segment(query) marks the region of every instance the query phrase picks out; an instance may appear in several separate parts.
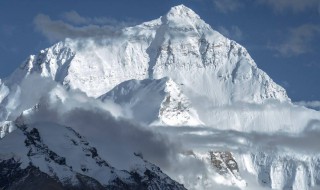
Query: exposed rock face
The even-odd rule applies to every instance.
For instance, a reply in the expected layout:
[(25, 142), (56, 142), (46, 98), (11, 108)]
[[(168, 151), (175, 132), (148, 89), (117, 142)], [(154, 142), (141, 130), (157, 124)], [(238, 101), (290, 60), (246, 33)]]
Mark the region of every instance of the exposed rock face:
[[(92, 178), (81, 174), (76, 173), (76, 177), (78, 181), (78, 184), (70, 184), (67, 182), (62, 183), (55, 177), (53, 177), (41, 171), (36, 167), (31, 165), (24, 169), (20, 168), (21, 163), (17, 162), (13, 158), (1, 161), (0, 164), (1, 169), (0, 178), (0, 188), (6, 190), (32, 190), (36, 189), (57, 190), (69, 189), (70, 190), (151, 190), (176, 190), (185, 189), (183, 186), (177, 183), (165, 184), (165, 182), (157, 176), (157, 174), (150, 170), (146, 170), (144, 177), (135, 172), (131, 172), (132, 178), (132, 183), (124, 183), (121, 179), (117, 178), (110, 182), (110, 184), (106, 186), (101, 185), (99, 182)], [(159, 168), (157, 172), (161, 172)]]
[(223, 176), (230, 181), (235, 184), (239, 184), (241, 186), (245, 186), (245, 181), (241, 179), (239, 168), (237, 163), (234, 157), (231, 152), (225, 151), (209, 151), (209, 154), (210, 162), (219, 174)]
[[(36, 55), (32, 55), (9, 77), (0, 81), (0, 147), (0, 161), (4, 169), (1, 174), (1, 188), (19, 189), (30, 183), (30, 188), (37, 188), (45, 184), (35, 179), (46, 181), (45, 188), (99, 189), (184, 189), (184, 187), (171, 179), (156, 166), (138, 156), (134, 157), (138, 166), (132, 169), (117, 169), (101, 154), (104, 150), (86, 139), (80, 132), (68, 127), (52, 122), (35, 123), (28, 125), (14, 121), (25, 111), (35, 106), (33, 111), (37, 111), (37, 105), (42, 97), (53, 91), (60, 93), (58, 99), (63, 102), (68, 95), (81, 94), (80, 102), (93, 107), (95, 112), (96, 105), (89, 104), (95, 99), (101, 105), (106, 105), (109, 100), (130, 113), (122, 116), (140, 124), (172, 126), (179, 126), (181, 131), (184, 125), (216, 128), (220, 130), (233, 130), (245, 133), (257, 132), (274, 134), (280, 131), (298, 134), (313, 120), (320, 120), (319, 112), (296, 106), (291, 103), (284, 89), (273, 81), (266, 73), (259, 69), (245, 48), (214, 30), (195, 13), (187, 7), (181, 5), (172, 8), (168, 13), (157, 19), (136, 26), (123, 29), (118, 37), (111, 39), (67, 39), (41, 51)], [(241, 188), (247, 185), (240, 176), (240, 167), (257, 176), (259, 183), (268, 188), (291, 188), (298, 190), (320, 185), (320, 156), (283, 155), (279, 152), (266, 154), (253, 152), (252, 155), (237, 155), (240, 159), (236, 161), (234, 154), (224, 151), (210, 152), (209, 159), (204, 158), (205, 164), (209, 160), (209, 167), (215, 168), (218, 174)], [(203, 184), (209, 181), (202, 176)], [(193, 147), (196, 156), (198, 147)], [(62, 93), (55, 89), (65, 89)], [(202, 133), (203, 137), (209, 133)]]
[[(226, 38), (206, 24), (195, 12), (185, 6), (181, 5), (172, 8), (168, 13), (159, 18), (136, 26), (123, 29), (120, 36), (113, 39), (100, 39), (96, 41), (92, 39), (67, 39), (41, 51), (36, 55), (32, 55), (9, 77), (0, 84), (0, 98), (3, 108), (8, 113), (3, 116), (5, 121), (11, 114), (22, 103), (16, 100), (22, 97), (20, 85), (26, 77), (33, 75), (60, 83), (69, 89), (77, 89), (95, 98), (107, 93), (116, 86), (128, 80), (161, 79), (165, 77), (171, 78), (173, 82), (179, 85), (182, 84), (181, 89), (191, 102), (195, 101), (203, 103), (196, 110), (203, 110), (203, 107), (228, 105), (235, 102), (262, 103), (268, 100), (275, 100), (283, 102), (290, 101), (284, 89), (275, 83), (266, 73), (259, 69), (244, 47), (233, 41)], [(206, 124), (212, 124), (216, 118), (205, 120), (199, 119)]]
[(139, 81), (140, 80), (132, 80), (126, 81), (118, 85), (107, 93), (99, 97), (103, 102), (109, 101), (113, 101), (121, 106), (130, 110), (131, 116), (126, 116), (133, 119), (149, 125), (159, 125), (180, 126), (185, 125), (192, 126), (203, 125), (198, 116), (189, 99), (183, 92), (180, 85), (176, 84), (172, 79), (166, 77), (164, 78), (155, 80), (147, 79)]
[[(87, 189), (129, 189), (136, 190), (141, 189), (170, 190), (172, 189), (181, 190), (186, 188), (171, 179), (160, 170), (160, 168), (144, 160), (140, 157), (136, 156), (137, 161), (140, 165), (130, 171), (118, 170), (110, 165), (107, 161), (100, 157), (98, 150), (89, 143), (85, 138), (70, 127), (58, 126), (54, 126), (46, 127), (41, 125), (50, 125), (45, 123), (38, 125), (38, 128), (27, 125), (17, 121), (16, 123), (17, 129), (8, 135), (0, 141), (0, 147), (8, 147), (8, 149), (3, 148), (0, 157), (0, 189), (70, 189), (74, 190)], [(55, 141), (51, 141), (54, 137), (46, 136), (51, 135), (55, 136), (57, 133), (60, 137)], [(73, 148), (70, 153), (63, 149)], [(13, 139), (17, 140), (15, 144), (11, 144)], [(15, 139), (18, 135), (19, 139)]]
[(210, 155), (211, 162), (216, 169), (217, 169), (219, 174), (224, 175), (230, 172), (235, 175), (238, 176), (239, 174), (239, 169), (237, 163), (233, 157), (231, 152), (224, 152), (218, 151), (214, 152), (212, 151), (211, 150)]

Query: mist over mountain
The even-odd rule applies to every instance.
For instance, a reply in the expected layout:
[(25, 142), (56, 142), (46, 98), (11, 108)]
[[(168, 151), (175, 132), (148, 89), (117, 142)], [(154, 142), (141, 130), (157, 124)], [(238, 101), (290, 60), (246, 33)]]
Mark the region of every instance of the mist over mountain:
[(8, 77), (0, 81), (0, 165), (4, 170), (0, 171), (0, 187), (4, 189), (20, 189), (26, 186), (31, 189), (45, 187), (49, 189), (226, 189), (292, 189), (296, 190), (318, 188), (320, 184), (320, 157), (319, 153), (320, 121), (320, 112), (291, 102), (284, 88), (273, 81), (265, 72), (260, 69), (244, 47), (219, 33), (201, 19), (194, 11), (183, 5), (179, 5), (172, 8), (160, 18), (134, 26), (119, 29), (111, 35), (92, 32), (92, 36), (77, 36), (59, 42), (35, 55), (31, 55)]

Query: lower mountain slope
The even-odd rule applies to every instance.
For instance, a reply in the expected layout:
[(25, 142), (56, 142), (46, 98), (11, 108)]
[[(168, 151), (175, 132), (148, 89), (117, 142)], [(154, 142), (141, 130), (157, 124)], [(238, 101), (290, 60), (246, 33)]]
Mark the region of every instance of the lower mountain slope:
[(49, 122), (31, 123), (25, 124), (21, 116), (15, 123), (17, 129), (3, 138), (0, 142), (1, 151), (0, 156), (0, 164), (1, 168), (0, 175), (0, 188), (3, 189), (89, 189), (151, 189), (160, 190), (165, 189), (169, 190), (174, 189), (181, 190), (186, 188), (171, 179), (160, 170), (160, 168), (146, 161), (138, 154), (134, 155), (131, 162), (134, 163), (130, 171), (116, 169), (99, 155), (100, 150), (90, 144), (85, 137), (81, 135), (72, 128)]

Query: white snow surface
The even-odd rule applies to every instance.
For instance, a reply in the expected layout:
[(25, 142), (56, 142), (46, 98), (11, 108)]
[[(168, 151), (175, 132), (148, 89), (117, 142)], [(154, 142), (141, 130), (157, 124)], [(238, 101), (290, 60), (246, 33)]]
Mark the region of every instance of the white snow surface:
[[(301, 130), (302, 126), (293, 126), (290, 108), (281, 112), (261, 112), (257, 113), (225, 110), (225, 108), (236, 103), (263, 104), (271, 100), (282, 102), (290, 102), (285, 90), (274, 82), (266, 73), (259, 69), (244, 47), (215, 31), (190, 9), (181, 5), (172, 8), (167, 14), (159, 18), (136, 26), (123, 29), (120, 35), (110, 38), (67, 39), (41, 51), (38, 55), (32, 55), (9, 77), (4, 81), (10, 90), (10, 94), (5, 89), (0, 97), (7, 97), (4, 102), (7, 113), (6, 117), (10, 117), (11, 112), (21, 104), (17, 99), (22, 96), (19, 86), (25, 78), (33, 74), (39, 75), (43, 78), (48, 78), (62, 84), (69, 89), (77, 89), (94, 98), (100, 97), (124, 82), (130, 80), (155, 80), (168, 77), (177, 85), (193, 108), (193, 109), (180, 115), (175, 114), (176, 109), (164, 109), (163, 114), (159, 114), (157, 119), (151, 118), (141, 118), (143, 123), (178, 125), (194, 125), (203, 124), (216, 127), (243, 131), (248, 130), (265, 131), (290, 130), (294, 129)], [(260, 127), (256, 126), (256, 120), (271, 120)], [(319, 118), (318, 114), (310, 114), (307, 118)], [(157, 102), (153, 107), (159, 107), (161, 102)], [(155, 113), (149, 115), (153, 117)]]
[(141, 81), (137, 80), (132, 80), (126, 81), (120, 84), (106, 94), (100, 97), (101, 100), (105, 102), (111, 100), (125, 108), (128, 109), (127, 117), (141, 122), (148, 125), (160, 125), (179, 126), (184, 125), (193, 126), (202, 125), (204, 124), (200, 121), (196, 112), (193, 108), (188, 98), (183, 93), (179, 85), (169, 78), (161, 78), (163, 79), (156, 80), (146, 79)]
[[(63, 184), (72, 185), (79, 185), (80, 183), (76, 176), (78, 174), (84, 175), (96, 180), (103, 185), (110, 185), (113, 180), (117, 178), (129, 184), (134, 183), (131, 172), (135, 171), (143, 178), (147, 169), (155, 173), (162, 182), (171, 182), (165, 174), (154, 165), (133, 154), (128, 158), (123, 158), (129, 162), (124, 164), (122, 168), (116, 168), (106, 160), (108, 153), (104, 151), (104, 145), (95, 146), (94, 143), (89, 142), (86, 138), (72, 128), (52, 122), (40, 122), (32, 123), (28, 115), (36, 112), (38, 110), (34, 109), (26, 112), (14, 122), (18, 129), (7, 135), (0, 141), (1, 145), (0, 160), (5, 160), (13, 157), (17, 162), (21, 163), (20, 169), (24, 169), (31, 164), (52, 177), (58, 178)], [(29, 136), (27, 135), (31, 135), (33, 139), (28, 142)], [(62, 159), (63, 163), (59, 163)]]
[[(23, 111), (32, 107), (58, 83), (68, 89), (82, 92), (88, 96), (102, 101), (100, 107), (112, 107), (111, 114), (133, 120), (138, 123), (153, 126), (205, 126), (219, 129), (252, 132), (274, 133), (278, 132), (299, 133), (313, 120), (320, 120), (320, 112), (292, 104), (284, 89), (273, 81), (266, 73), (259, 69), (244, 47), (220, 34), (203, 21), (195, 12), (182, 5), (171, 8), (168, 13), (157, 19), (136, 26), (123, 29), (118, 37), (111, 38), (67, 39), (41, 51), (36, 55), (32, 55), (9, 77), (0, 81), (0, 131), (2, 140), (1, 157), (18, 152), (22, 153), (14, 156), (27, 162), (26, 151), (23, 147), (22, 132), (18, 130), (6, 137), (5, 136), (16, 128), (13, 122)], [(267, 154), (254, 152), (236, 155), (238, 164), (251, 175), (257, 176), (257, 180), (264, 181), (267, 188), (282, 189), (307, 189), (320, 183), (319, 173), (320, 163), (318, 155), (312, 156), (308, 155), (271, 153)], [(68, 158), (76, 162), (67, 162), (80, 172), (83, 165), (93, 169), (85, 173), (101, 182), (111, 176), (107, 173), (99, 173), (99, 169), (91, 160), (83, 159), (86, 157), (72, 158), (78, 154), (83, 154), (69, 142), (72, 135), (61, 126), (42, 125), (39, 130), (47, 144), (56, 144), (51, 148), (62, 154), (68, 154)], [(197, 184), (188, 180), (192, 175), (174, 176), (179, 182), (186, 183), (190, 189), (205, 189), (212, 186), (212, 181), (219, 182), (224, 185), (230, 185), (231, 181), (226, 180), (207, 167), (208, 173), (199, 175)], [(43, 157), (35, 157), (33, 161), (50, 174), (48, 165), (43, 165)], [(89, 105), (93, 102), (84, 96), (79, 96), (81, 101)], [(189, 163), (189, 156), (182, 155), (179, 159), (183, 163)], [(56, 173), (63, 173), (63, 167), (52, 165)], [(202, 162), (206, 162), (205, 157), (197, 153), (194, 157)], [(67, 135), (63, 137), (56, 142), (60, 132)], [(67, 172), (59, 177), (65, 179), (64, 175), (73, 175)], [(64, 102), (64, 94), (59, 97)], [(238, 188), (245, 188), (241, 184)]]
[(209, 99), (213, 105), (222, 105), (238, 101), (261, 103), (265, 100), (270, 98), (282, 101), (289, 100), (284, 89), (272, 81), (269, 76), (258, 68), (244, 47), (216, 32), (195, 13), (183, 5), (174, 7), (165, 15), (158, 19), (136, 26), (123, 29), (122, 35), (112, 39), (81, 39), (75, 40), (67, 39), (41, 51), (38, 55), (31, 55), (23, 65), (12, 74), (7, 83), (15, 83), (31, 73), (38, 73), (44, 77), (49, 77), (73, 89), (79, 89), (90, 96), (97, 97), (107, 92), (114, 87), (124, 81), (133, 79), (160, 78), (168, 76), (178, 83), (183, 83), (186, 89), (190, 89)]
[[(319, 155), (308, 156), (299, 154), (285, 152), (281, 153), (273, 154), (267, 153), (257, 152), (255, 153), (238, 155), (239, 157), (238, 163), (242, 169), (243, 172), (247, 171), (255, 176), (257, 180), (259, 180), (262, 186), (269, 188), (276, 189), (286, 189), (299, 190), (303, 189), (305, 190), (312, 189), (312, 187), (318, 184), (320, 178), (319, 171), (320, 164)], [(319, 189), (319, 186), (314, 187)]]

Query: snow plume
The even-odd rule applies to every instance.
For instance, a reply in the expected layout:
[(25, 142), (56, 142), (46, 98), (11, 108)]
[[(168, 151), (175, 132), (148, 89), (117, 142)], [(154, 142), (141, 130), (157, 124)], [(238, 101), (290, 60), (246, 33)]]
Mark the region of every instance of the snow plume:
[(135, 24), (135, 22), (130, 20), (121, 22), (111, 18), (94, 18), (82, 17), (76, 11), (71, 11), (63, 14), (63, 20), (54, 20), (50, 18), (50, 16), (43, 14), (39, 14), (34, 18), (34, 22), (36, 30), (43, 34), (50, 42), (54, 42), (62, 40), (66, 38), (71, 38), (104, 37), (102, 38), (115, 37), (121, 35), (121, 29), (125, 27), (130, 26)]

